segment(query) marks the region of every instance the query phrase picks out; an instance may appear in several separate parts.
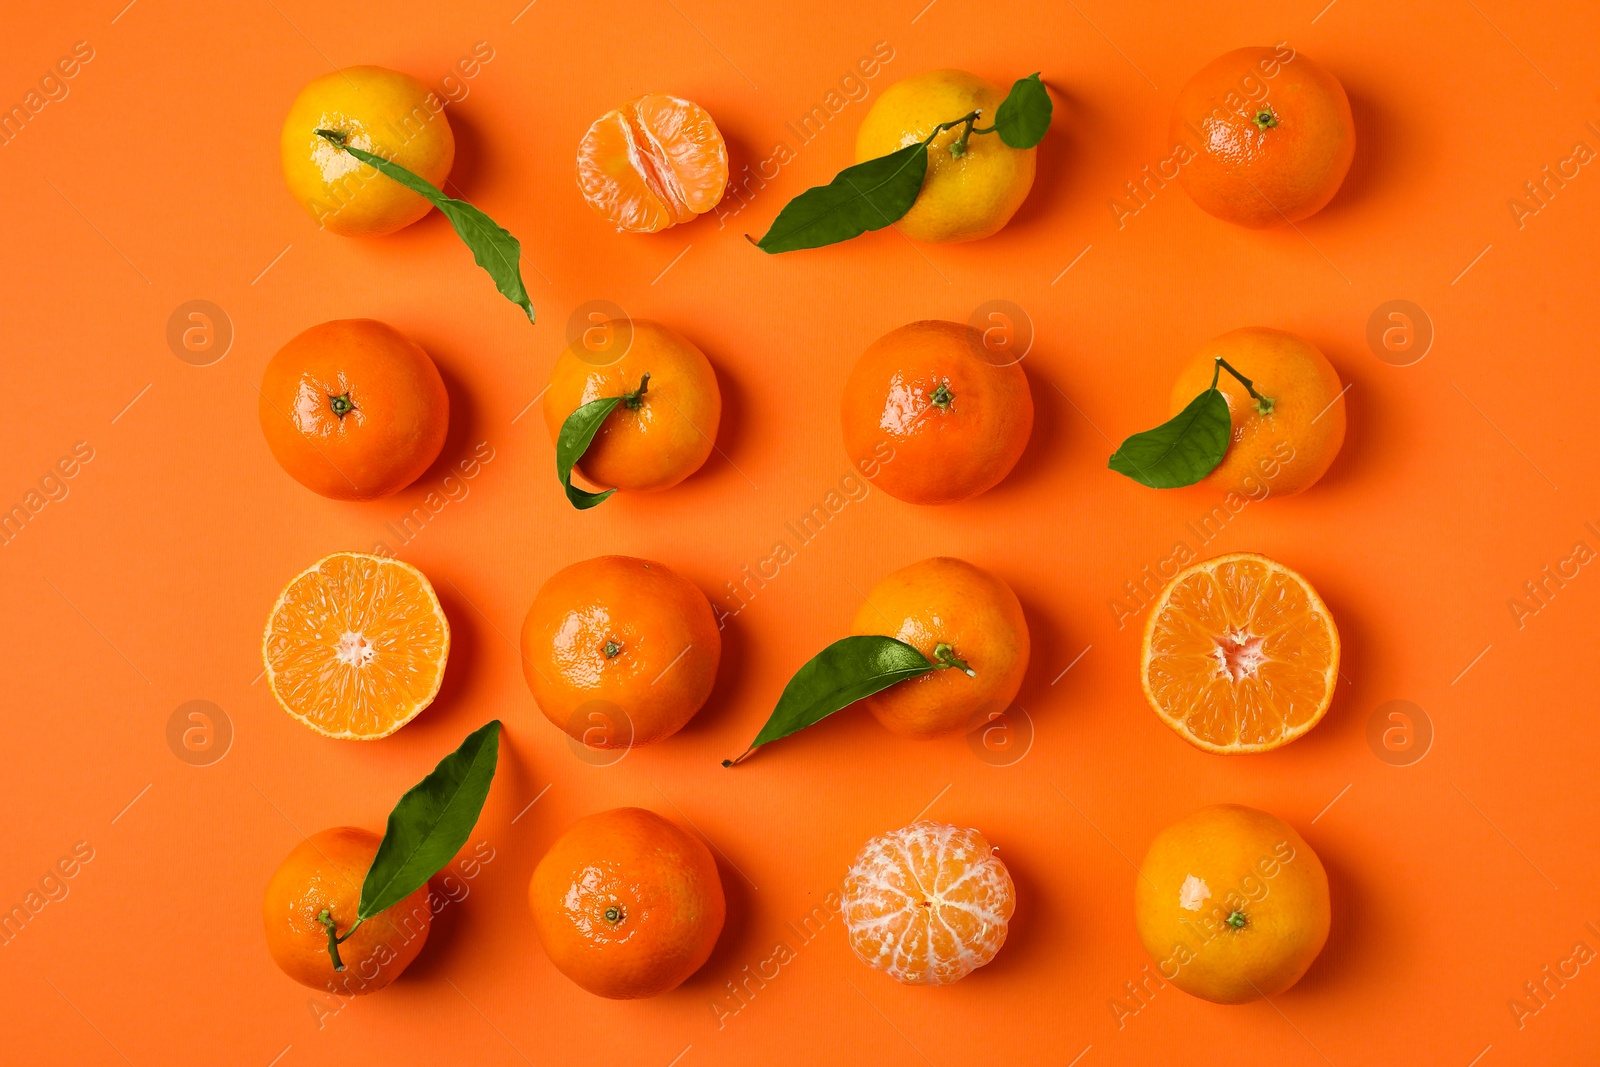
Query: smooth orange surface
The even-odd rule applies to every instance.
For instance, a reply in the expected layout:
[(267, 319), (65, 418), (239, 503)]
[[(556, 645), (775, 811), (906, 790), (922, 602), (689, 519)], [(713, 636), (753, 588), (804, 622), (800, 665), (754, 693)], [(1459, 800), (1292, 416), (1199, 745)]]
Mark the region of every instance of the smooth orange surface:
[[(338, 827), (314, 833), (289, 852), (267, 883), (262, 906), (265, 941), (272, 958), (289, 977), (315, 990), (359, 997), (380, 991), (400, 976), (425, 946), (432, 920), (431, 891), (425, 886), (350, 931), (357, 919), (363, 882), (381, 841), (381, 833), (357, 827)], [(350, 935), (339, 947), (341, 970), (334, 969), (329, 951), (327, 930), (319, 918), (326, 910), (340, 936)]]
[(528, 902), (538, 940), (552, 964), (585, 991), (610, 999), (647, 999), (675, 989), (707, 961), (723, 929), (727, 905), (715, 860), (706, 844), (653, 811), (628, 806), (587, 816), (574, 823), (540, 859), (528, 887)]
[[(0, 104), (36, 108), (0, 140), (7, 417), (0, 420), (0, 676), (5, 826), (0, 908), (23, 907), (0, 944), (6, 1058), (21, 1062), (306, 1065), (426, 1059), (434, 1062), (740, 1064), (1143, 1063), (1205, 1055), (1233, 1065), (1360, 1065), (1582, 1063), (1600, 1015), (1600, 782), (1592, 668), (1600, 594), (1600, 469), (1594, 462), (1596, 237), (1600, 214), (1600, 126), (1600, 11), (1571, 1), (1526, 8), (1500, 0), (1157, 5), (988, 2), (752, 6), (718, 0), (425, 4), (120, 2), (14, 6), (0, 41)], [(894, 79), (950, 65), (999, 83), (1039, 70), (1063, 99), (1027, 202), (1000, 234), (964, 245), (913, 245), (889, 229), (837, 247), (767, 259), (749, 245), (789, 198), (849, 164), (865, 104)], [(258, 908), (266, 878), (305, 835), (336, 824), (380, 829), (393, 802), (476, 726), (504, 719), (500, 772), (469, 849), (434, 883), (445, 897), (425, 949), (398, 982), (350, 1003), (317, 996), (279, 973), (264, 947)], [(1345, 643), (1339, 692), (1321, 725), (1280, 752), (1229, 759), (1195, 750), (1150, 714), (1138, 684), (1143, 608), (1172, 574), (1179, 544), (1196, 557), (1255, 550), (1294, 565), (1330, 604)], [(1010, 728), (928, 742), (895, 738), (860, 711), (841, 714), (730, 770), (797, 665), (840, 636), (879, 577), (935, 554), (990, 568), (1022, 598), (1034, 646)], [(669, 561), (724, 613), (724, 667), (708, 705), (675, 737), (596, 767), (541, 718), (521, 676), (516, 627), (548, 574), (603, 552)], [(1301, 982), (1271, 1003), (1219, 1008), (1149, 979), (1132, 917), (1135, 864), (1161, 827), (1222, 801), (1270, 810), (1300, 831), (1328, 868), (1333, 912), (1328, 945)], [(839, 442), (838, 393), (859, 352), (890, 329), (925, 318), (963, 321), (994, 299), (1026, 312), (1036, 429), (1014, 473), (986, 495), (942, 508), (914, 508), (870, 488)], [(546, 847), (579, 816), (622, 805), (648, 806), (711, 842), (728, 895), (728, 926), (705, 968), (670, 995), (616, 1004), (578, 990), (541, 957), (526, 908), (527, 878)], [(437, 212), (383, 240), (324, 234), (283, 189), (276, 137), (289, 102), (311, 78), (356, 62), (406, 70), (443, 95), (460, 145), (452, 183), (521, 239), (538, 326), (496, 293)], [(451, 664), (435, 704), (392, 738), (361, 745), (317, 737), (277, 709), (259, 678), (262, 621), (286, 579), (330, 551), (384, 549), (427, 572), (452, 622)], [(1181, 365), (1208, 339), (1245, 324), (1281, 327), (1316, 343), (1349, 386), (1346, 445), (1311, 491), (1242, 505), (1204, 487), (1157, 493), (1105, 469), (1117, 441), (1152, 424)], [(575, 512), (560, 494), (537, 405), (575, 309), (602, 299), (681, 331), (715, 362), (726, 406), (716, 454), (680, 487)], [(281, 474), (253, 418), (265, 361), (307, 325), (348, 316), (387, 320), (427, 349), (451, 390), (451, 434), (434, 468), (397, 496), (363, 505), (321, 499)], [(1217, 54), (1282, 38), (1311, 54), (1348, 88), (1361, 145), (1338, 197), (1297, 229), (1244, 230), (1207, 216), (1171, 181), (1166, 123), (1180, 85)], [(924, 816), (983, 830), (1016, 879), (1019, 907), (996, 961), (946, 990), (901, 987), (853, 958), (833, 898), (860, 843)], [(657, 236), (617, 235), (577, 195), (572, 154), (594, 116), (648, 90), (694, 98), (728, 136), (734, 189), (716, 212)], [(180, 361), (167, 343), (168, 318), (196, 298), (226, 310), (232, 346), (180, 316)]]
[(721, 654), (721, 636), (711, 607), (701, 589), (661, 563), (629, 557), (605, 556), (570, 564), (540, 586), (521, 628), (523, 674), (545, 718), (576, 740), (595, 748), (620, 748), (659, 741), (680, 730), (703, 705), (713, 690)]
[(436, 366), (418, 345), (385, 323), (365, 319), (324, 322), (297, 334), (269, 360), (263, 377), (258, 414), (263, 436), (284, 471), (311, 490), (336, 499), (369, 500), (391, 495), (414, 481), (435, 462), (449, 432), (449, 396)]

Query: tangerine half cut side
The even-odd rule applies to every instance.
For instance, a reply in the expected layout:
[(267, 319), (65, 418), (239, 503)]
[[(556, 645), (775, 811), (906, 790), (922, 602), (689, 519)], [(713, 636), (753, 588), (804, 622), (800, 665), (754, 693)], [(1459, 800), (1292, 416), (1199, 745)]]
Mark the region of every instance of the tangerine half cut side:
[(1330, 706), (1338, 676), (1341, 642), (1331, 613), (1305, 577), (1261, 554), (1237, 553), (1196, 563), (1180, 571), (1165, 587), (1151, 608), (1142, 644), (1142, 678), (1145, 695), (1155, 713), (1184, 739), (1207, 751), (1230, 754), (1273, 750), (1303, 735), (1319, 722)]
[(385, 737), (402, 727), (432, 702), (442, 682), (450, 645), (449, 624), (433, 588), (423, 574), (411, 565), (388, 557), (348, 552), (329, 555), (293, 579), (281, 592), (267, 622), (262, 648), (268, 685), (280, 706), (291, 716), (321, 734), (335, 738), (373, 740)]
[(603, 115), (587, 130), (577, 153), (577, 181), (587, 203), (622, 232), (658, 232), (711, 210), (721, 200), (729, 174), (725, 141), (709, 113), (691, 101), (664, 94), (647, 94)]

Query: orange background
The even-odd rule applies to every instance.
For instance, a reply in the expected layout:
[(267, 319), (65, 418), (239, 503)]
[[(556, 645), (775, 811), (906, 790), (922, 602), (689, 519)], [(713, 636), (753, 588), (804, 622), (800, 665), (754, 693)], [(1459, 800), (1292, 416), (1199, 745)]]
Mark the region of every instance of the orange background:
[[(1147, 5), (947, 0), (821, 5), (678, 0), (450, 4), (98, 0), (20, 7), (0, 37), (0, 106), (19, 102), (78, 40), (95, 55), (0, 153), (6, 219), (0, 505), (18, 503), (81, 441), (94, 456), (0, 553), (5, 839), (0, 908), (19, 904), (79, 841), (94, 855), (0, 952), (6, 1062), (285, 1064), (419, 1060), (509, 1063), (1082, 1063), (1549, 1063), (1576, 1062), (1600, 1034), (1600, 969), (1584, 965), (1519, 1022), (1508, 1002), (1599, 937), (1593, 664), (1600, 579), (1585, 565), (1521, 620), (1507, 603), (1584, 543), (1600, 550), (1593, 308), (1600, 179), (1586, 166), (1538, 205), (1522, 187), (1600, 137), (1600, 17), (1590, 5), (1473, 0)], [(684, 733), (604, 768), (583, 762), (533, 707), (511, 642), (536, 588), (561, 565), (609, 551), (663, 560), (717, 600), (847, 474), (835, 406), (846, 368), (869, 341), (914, 318), (965, 319), (992, 298), (1019, 304), (1038, 333), (1026, 362), (1039, 419), (1023, 463), (997, 490), (960, 506), (917, 510), (877, 492), (850, 504), (728, 623), (718, 691)], [(805, 145), (789, 129), (881, 42), (894, 52), (868, 89), (937, 66), (961, 66), (1003, 83), (1039, 68), (1061, 100), (1031, 197), (1009, 229), (973, 246), (917, 247), (888, 231), (831, 249), (767, 259), (748, 245), (790, 197), (847, 164), (868, 100), (851, 102)], [(726, 772), (796, 665), (847, 628), (862, 591), (892, 569), (936, 553), (994, 568), (1022, 595), (1035, 643), (1020, 701), (1036, 733), (1028, 752), (980, 759), (966, 741), (902, 742), (849, 712)], [(1146, 709), (1137, 684), (1137, 626), (1118, 627), (1112, 602), (1183, 540), (1200, 554), (1260, 550), (1306, 573), (1334, 609), (1345, 642), (1344, 683), (1323, 725), (1270, 756), (1226, 759), (1189, 748)], [(508, 724), (500, 774), (474, 837), (491, 851), (407, 975), (385, 992), (342, 1005), (290, 982), (266, 956), (258, 909), (266, 877), (303, 834), (343, 823), (379, 828), (397, 795), (491, 715)], [(1132, 866), (1159, 827), (1223, 800), (1269, 808), (1302, 830), (1331, 872), (1334, 934), (1305, 980), (1273, 1002), (1225, 1009), (1162, 988), (1140, 1007), (1123, 989), (1148, 962), (1131, 925)], [(392, 238), (351, 241), (318, 232), (278, 177), (278, 124), (299, 87), (336, 65), (378, 62), (438, 85), (481, 40), (495, 53), (447, 111), (461, 143), (454, 182), (522, 240), (538, 326), (498, 296), (437, 214)], [(1104, 469), (1113, 442), (1162, 418), (1176, 367), (1206, 338), (1251, 323), (1291, 329), (1321, 345), (1350, 386), (1344, 454), (1310, 493), (1248, 506), (1202, 548), (1190, 526), (1218, 502), (1212, 491), (1150, 492)], [(534, 940), (523, 897), (533, 864), (578, 815), (626, 803), (656, 808), (714, 843), (730, 898), (729, 924), (708, 966), (676, 992), (639, 1004), (591, 998), (552, 969)], [(1360, 147), (1342, 193), (1300, 228), (1251, 233), (1213, 220), (1170, 185), (1118, 227), (1110, 201), (1166, 153), (1167, 108), (1185, 78), (1228, 48), (1283, 40), (1328, 66), (1352, 96)], [(401, 734), (371, 745), (318, 738), (276, 709), (259, 676), (261, 625), (281, 585), (324, 553), (385, 543), (425, 570), (441, 592), (456, 637), (442, 698)], [(575, 513), (560, 498), (537, 397), (576, 307), (600, 298), (676, 327), (710, 354), (727, 400), (718, 456), (680, 489)], [(360, 506), (317, 498), (276, 467), (256, 428), (256, 387), (268, 356), (307, 325), (353, 315), (389, 320), (432, 353), (452, 390), (452, 435), (436, 468), (399, 497)], [(988, 833), (1017, 879), (1020, 903), (1009, 942), (992, 965), (949, 989), (901, 988), (853, 959), (836, 918), (805, 942), (794, 929), (835, 888), (859, 843), (922, 812)], [(572, 152), (591, 119), (642, 91), (673, 91), (705, 105), (727, 135), (736, 176), (786, 142), (796, 157), (737, 214), (642, 238), (611, 233), (576, 194)], [(199, 297), (225, 308), (236, 334), (226, 358), (203, 368), (176, 359), (164, 337), (173, 308)], [(1367, 347), (1368, 316), (1391, 298), (1425, 308), (1437, 338), (1421, 363), (1392, 367)], [(167, 719), (193, 698), (219, 704), (235, 731), (224, 759), (194, 767), (168, 748)], [(1420, 763), (1391, 766), (1366, 741), (1375, 709), (1398, 698), (1420, 706), (1437, 736)], [(388, 531), (483, 441), (494, 457), (408, 544)], [(794, 956), (741, 1003), (726, 988), (765, 965), (781, 940)]]

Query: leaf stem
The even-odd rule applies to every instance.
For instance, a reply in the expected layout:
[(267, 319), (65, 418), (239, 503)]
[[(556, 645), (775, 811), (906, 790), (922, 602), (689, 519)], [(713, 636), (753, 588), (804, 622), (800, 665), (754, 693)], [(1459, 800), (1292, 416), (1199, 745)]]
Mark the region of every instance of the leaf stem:
[(647, 389), (650, 373), (645, 372), (639, 386), (636, 390), (626, 394), (621, 398), (623, 405), (631, 410), (635, 410), (641, 405), (643, 396)]
[(1218, 373), (1221, 369), (1225, 369), (1246, 388), (1250, 396), (1255, 400), (1258, 411), (1262, 414), (1270, 414), (1275, 404), (1275, 398), (1265, 396), (1258, 392), (1251, 380), (1245, 377), (1218, 355), (1216, 359), (1212, 388), (1216, 388)]
[(976, 673), (965, 660), (956, 656), (953, 647), (947, 643), (941, 642), (936, 645), (934, 652), (934, 669), (938, 670), (956, 668), (969, 677), (976, 677)]
[(336, 935), (336, 925), (328, 909), (324, 908), (317, 916), (317, 921), (323, 925), (327, 933), (328, 941), (328, 952), (335, 971), (342, 972), (345, 968), (339, 953), (338, 946), (347, 940), (365, 920), (358, 917), (355, 923), (341, 936)]

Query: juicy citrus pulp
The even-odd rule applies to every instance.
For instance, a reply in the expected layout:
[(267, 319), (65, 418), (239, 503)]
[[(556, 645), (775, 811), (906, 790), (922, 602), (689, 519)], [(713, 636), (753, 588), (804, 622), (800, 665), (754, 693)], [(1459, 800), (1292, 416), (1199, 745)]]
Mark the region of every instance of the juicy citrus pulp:
[(434, 699), (442, 681), (450, 644), (449, 625), (434, 590), (421, 572), (407, 563), (385, 557), (349, 552), (329, 555), (292, 580), (280, 594), (268, 620), (263, 645), (267, 682), (283, 710), (318, 732), (333, 737), (369, 740), (385, 737), (407, 723)]
[(954, 982), (991, 961), (1004, 943), (1016, 895), (1010, 874), (981, 832), (925, 820), (869, 840), (857, 855), (844, 883), (843, 916), (852, 949), (863, 962), (906, 984), (942, 985)]
[(1142, 670), (1144, 692), (1153, 710), (1186, 740), (1211, 752), (1234, 753), (1272, 750), (1306, 733), (1323, 717), (1331, 702), (1338, 673), (1340, 642), (1332, 615), (1304, 577), (1265, 556), (1239, 552), (1194, 564), (1177, 573), (1152, 606), (1143, 641)]
[(726, 145), (710, 114), (691, 101), (663, 94), (647, 94), (603, 115), (590, 127), (580, 144), (577, 157), (577, 181), (588, 204), (623, 232), (657, 232), (711, 210), (722, 198), (728, 175)]

